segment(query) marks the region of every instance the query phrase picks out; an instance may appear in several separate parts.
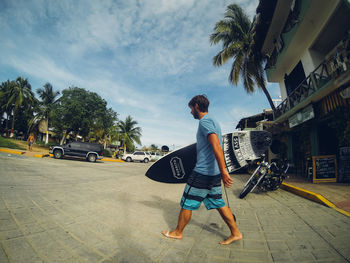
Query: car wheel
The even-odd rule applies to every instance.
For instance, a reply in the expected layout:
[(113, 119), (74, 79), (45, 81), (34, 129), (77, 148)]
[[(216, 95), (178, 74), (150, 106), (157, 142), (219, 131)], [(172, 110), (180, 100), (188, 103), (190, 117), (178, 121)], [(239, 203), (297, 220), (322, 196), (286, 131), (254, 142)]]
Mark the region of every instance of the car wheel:
[(54, 153), (54, 158), (59, 159), (61, 159), (63, 155), (62, 150), (56, 149), (55, 151), (54, 149), (53, 155)]
[(127, 162), (131, 162), (133, 160), (129, 157), (127, 157), (126, 160)]
[(97, 158), (98, 157), (94, 154), (89, 154), (88, 157), (88, 161), (91, 162), (95, 162)]
[(144, 160), (144, 163), (148, 163), (149, 161), (148, 157), (147, 159), (146, 157)]

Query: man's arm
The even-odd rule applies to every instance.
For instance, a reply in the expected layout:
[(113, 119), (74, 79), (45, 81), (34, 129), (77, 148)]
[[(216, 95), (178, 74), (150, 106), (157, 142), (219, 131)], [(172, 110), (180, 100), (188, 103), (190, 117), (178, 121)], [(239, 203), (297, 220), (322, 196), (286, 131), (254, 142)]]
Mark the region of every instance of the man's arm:
[(225, 187), (229, 188), (233, 183), (233, 180), (228, 173), (226, 169), (224, 157), (223, 153), (218, 136), (217, 134), (213, 133), (208, 135), (208, 140), (211, 145), (213, 149), (214, 154), (218, 163), (223, 182)]

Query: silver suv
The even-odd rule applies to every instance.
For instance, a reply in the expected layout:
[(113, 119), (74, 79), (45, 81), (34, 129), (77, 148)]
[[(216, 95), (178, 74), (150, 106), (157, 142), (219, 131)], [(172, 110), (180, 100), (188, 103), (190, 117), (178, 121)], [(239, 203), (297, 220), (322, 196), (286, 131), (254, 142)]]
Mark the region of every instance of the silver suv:
[(138, 161), (142, 162), (147, 163), (151, 160), (151, 156), (148, 153), (140, 151), (137, 151), (131, 154), (125, 154), (122, 156), (122, 160), (125, 160), (127, 162)]

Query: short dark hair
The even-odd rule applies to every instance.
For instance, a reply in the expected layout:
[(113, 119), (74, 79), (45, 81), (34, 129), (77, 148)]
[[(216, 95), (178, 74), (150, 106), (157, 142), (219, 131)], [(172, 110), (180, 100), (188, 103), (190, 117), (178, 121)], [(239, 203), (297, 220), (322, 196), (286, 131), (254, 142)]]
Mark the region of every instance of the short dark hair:
[(195, 106), (195, 104), (197, 104), (200, 111), (203, 112), (208, 112), (208, 108), (210, 103), (206, 95), (202, 94), (204, 95), (198, 95), (193, 97), (188, 104), (188, 106), (196, 107)]

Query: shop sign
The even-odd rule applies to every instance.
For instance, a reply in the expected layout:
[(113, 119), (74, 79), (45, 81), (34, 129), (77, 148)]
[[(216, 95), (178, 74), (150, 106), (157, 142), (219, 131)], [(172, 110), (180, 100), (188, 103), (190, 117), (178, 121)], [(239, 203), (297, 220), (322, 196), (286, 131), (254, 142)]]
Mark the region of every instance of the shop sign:
[(311, 119), (315, 117), (314, 111), (312, 105), (309, 105), (309, 106), (303, 109), (289, 118), (289, 127), (291, 128), (296, 126)]
[(337, 182), (338, 173), (337, 164), (337, 160), (335, 155), (328, 155), (326, 156), (314, 156), (312, 157), (313, 161), (313, 183), (328, 182)]
[(120, 146), (121, 144), (121, 142), (119, 141), (112, 141), (111, 144), (113, 145)]

